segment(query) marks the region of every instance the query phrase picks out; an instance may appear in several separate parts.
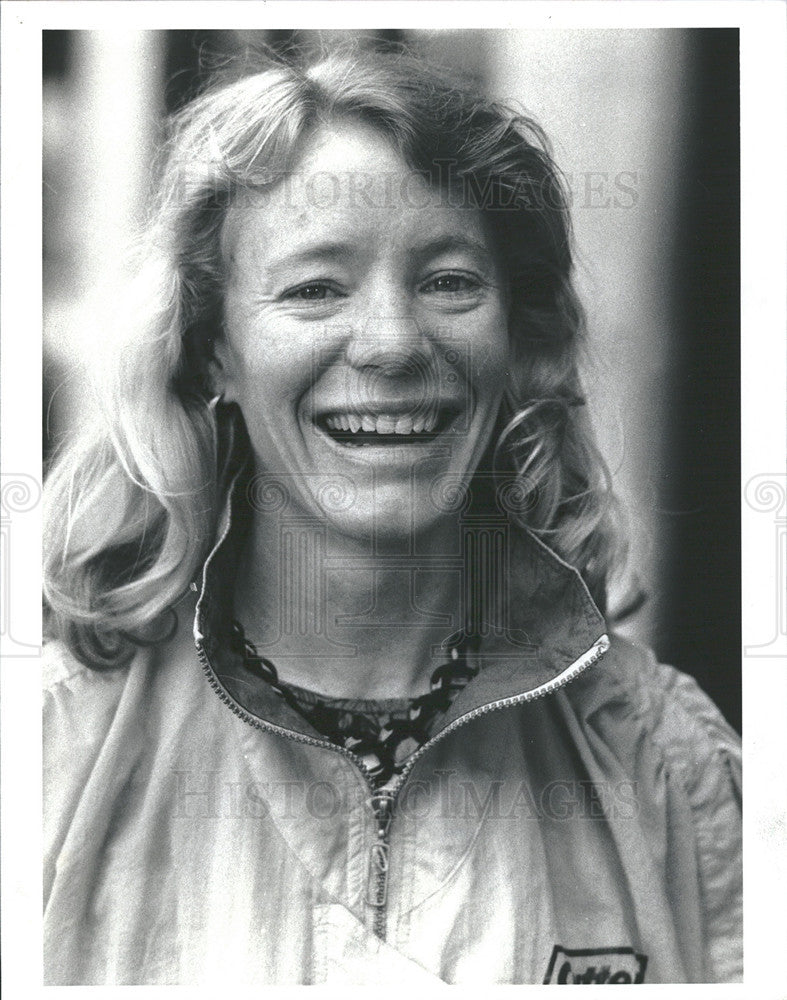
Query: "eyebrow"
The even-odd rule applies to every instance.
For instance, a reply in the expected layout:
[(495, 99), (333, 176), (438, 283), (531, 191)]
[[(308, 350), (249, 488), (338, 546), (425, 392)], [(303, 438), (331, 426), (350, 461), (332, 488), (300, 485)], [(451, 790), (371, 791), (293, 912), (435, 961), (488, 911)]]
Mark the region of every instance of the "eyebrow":
[[(357, 248), (349, 241), (328, 241), (308, 245), (270, 261), (269, 267), (273, 270), (315, 261), (331, 261), (348, 259), (357, 253)], [(457, 250), (467, 252), (481, 258), (491, 259), (494, 255), (492, 249), (485, 243), (463, 234), (446, 234), (416, 245), (412, 249), (412, 255), (420, 260)]]
[(331, 261), (348, 259), (357, 251), (350, 242), (339, 241), (330, 241), (322, 243), (308, 245), (280, 257), (276, 257), (269, 262), (269, 266), (273, 271), (290, 266), (316, 261)]
[(429, 240), (413, 248), (413, 252), (422, 259), (457, 250), (464, 251), (483, 258), (493, 258), (494, 254), (492, 249), (488, 244), (463, 234), (448, 234)]

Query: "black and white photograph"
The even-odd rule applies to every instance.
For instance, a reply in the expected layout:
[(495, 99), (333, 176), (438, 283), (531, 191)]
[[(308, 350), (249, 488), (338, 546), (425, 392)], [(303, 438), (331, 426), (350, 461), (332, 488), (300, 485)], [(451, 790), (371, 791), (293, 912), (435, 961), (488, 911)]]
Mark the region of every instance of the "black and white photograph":
[(742, 28), (733, 21), (677, 24), (445, 24), (446, 4), (424, 4), (436, 17), (346, 19), (349, 3), (312, 22), (292, 5), (226, 5), (227, 16), (134, 20), (121, 3), (122, 22), (44, 19), (40, 35), (41, 333), (39, 472), (4, 474), (3, 511), (40, 509), (42, 634), (28, 643), (3, 599), (5, 648), (43, 681), (43, 723), (33, 782), (43, 829), (43, 918), (35, 943), (44, 986), (382, 986), (400, 989), (559, 984), (744, 984), (744, 949), (743, 739), (742, 659), (777, 669), (787, 631), (777, 549), (762, 592), (776, 595), (775, 639), (744, 629), (742, 506), (786, 536), (787, 475), (742, 459), (742, 127)]

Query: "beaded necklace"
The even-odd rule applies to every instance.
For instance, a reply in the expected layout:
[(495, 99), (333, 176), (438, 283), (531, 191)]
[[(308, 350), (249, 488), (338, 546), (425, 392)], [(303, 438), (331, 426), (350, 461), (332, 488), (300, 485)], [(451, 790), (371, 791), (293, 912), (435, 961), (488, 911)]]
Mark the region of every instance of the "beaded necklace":
[(462, 649), (452, 647), (449, 660), (435, 669), (430, 677), (430, 692), (415, 698), (358, 703), (348, 699), (334, 699), (282, 682), (273, 663), (259, 653), (253, 644), (246, 636), (242, 625), (234, 619), (231, 624), (229, 647), (242, 658), (245, 668), (256, 677), (265, 681), (275, 693), (311, 724), (317, 731), (335, 744), (351, 751), (362, 759), (376, 786), (382, 788), (401, 772), (412, 753), (430, 739), (436, 722), (447, 710), (457, 695), (479, 671), (470, 665)]

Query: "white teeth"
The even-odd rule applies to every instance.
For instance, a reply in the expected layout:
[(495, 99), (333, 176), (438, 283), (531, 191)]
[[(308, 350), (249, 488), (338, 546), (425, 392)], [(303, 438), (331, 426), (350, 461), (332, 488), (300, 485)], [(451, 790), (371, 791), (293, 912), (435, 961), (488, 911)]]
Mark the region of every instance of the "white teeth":
[(390, 434), (394, 433), (396, 425), (396, 419), (389, 416), (381, 416), (377, 418), (376, 425), (376, 432), (380, 434)]
[(423, 432), (430, 433), (435, 430), (438, 421), (437, 414), (416, 417), (386, 414), (373, 415), (369, 414), (360, 415), (355, 413), (337, 413), (325, 417), (325, 426), (331, 431), (351, 432), (356, 435), (359, 431), (370, 432), (375, 432), (382, 435), (408, 435)]

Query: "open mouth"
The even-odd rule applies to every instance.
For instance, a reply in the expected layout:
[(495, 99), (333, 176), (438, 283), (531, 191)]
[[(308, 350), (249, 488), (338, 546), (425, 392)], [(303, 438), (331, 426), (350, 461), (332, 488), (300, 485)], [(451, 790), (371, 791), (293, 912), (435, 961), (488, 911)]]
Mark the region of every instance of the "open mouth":
[(419, 415), (355, 413), (332, 413), (317, 418), (316, 424), (326, 435), (339, 444), (351, 447), (419, 445), (431, 441), (450, 426), (456, 414), (448, 409)]

